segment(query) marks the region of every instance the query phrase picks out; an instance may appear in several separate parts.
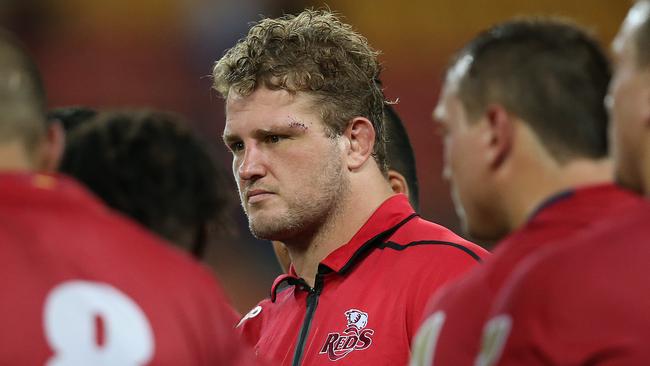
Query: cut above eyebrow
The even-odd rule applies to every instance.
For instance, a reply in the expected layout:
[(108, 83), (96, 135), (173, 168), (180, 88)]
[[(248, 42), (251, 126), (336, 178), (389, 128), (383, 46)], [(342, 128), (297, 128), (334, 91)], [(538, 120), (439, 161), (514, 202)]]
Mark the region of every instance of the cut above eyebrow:
[(304, 134), (308, 129), (307, 125), (297, 120), (293, 119), (281, 125), (277, 125), (271, 126), (267, 128), (259, 129), (254, 132), (255, 135), (260, 135), (265, 136), (279, 134)]
[(305, 123), (300, 120), (296, 119), (295, 117), (289, 116), (288, 115), (289, 123), (289, 127), (292, 128), (298, 128), (303, 130), (307, 130), (309, 128)]
[[(305, 134), (308, 130), (310, 126), (293, 117), (289, 117), (287, 121), (264, 128), (259, 128), (253, 131), (252, 134), (255, 138), (263, 138), (272, 135)], [(226, 145), (241, 140), (240, 136), (236, 134), (232, 134), (224, 131), (222, 138)]]

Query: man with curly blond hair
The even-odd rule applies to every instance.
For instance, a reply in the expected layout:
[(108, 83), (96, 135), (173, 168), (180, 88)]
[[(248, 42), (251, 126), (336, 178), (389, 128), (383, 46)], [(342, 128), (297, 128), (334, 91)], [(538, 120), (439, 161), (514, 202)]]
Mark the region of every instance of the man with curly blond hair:
[(248, 35), (225, 54), (214, 66), (214, 86), (226, 99), (226, 123), (223, 138), (233, 157), (233, 172), (252, 233), (259, 238), (282, 241), (288, 248), (292, 264), (289, 274), (278, 277), (272, 287), (270, 299), (264, 300), (243, 318), (237, 329), (255, 347), (259, 356), (279, 365), (309, 365), (341, 360), (347, 365), (384, 365), (405, 364), (409, 353), (409, 341), (418, 325), (427, 298), (443, 284), (465, 272), (480, 261), (485, 251), (442, 227), (419, 218), (403, 194), (393, 194), (387, 176), (383, 116), (384, 96), (376, 81), (380, 71), (376, 53), (366, 40), (328, 11), (307, 10), (298, 15), (262, 20), (251, 28)]

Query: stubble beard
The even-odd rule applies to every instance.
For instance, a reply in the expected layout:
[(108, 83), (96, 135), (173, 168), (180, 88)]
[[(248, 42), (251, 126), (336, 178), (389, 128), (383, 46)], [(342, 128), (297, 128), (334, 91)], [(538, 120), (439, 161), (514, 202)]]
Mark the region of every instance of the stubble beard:
[(308, 196), (288, 196), (281, 197), (286, 203), (286, 209), (274, 217), (263, 217), (253, 218), (248, 214), (249, 229), (256, 238), (260, 239), (281, 241), (285, 243), (307, 242), (320, 231), (325, 230), (329, 223), (335, 220), (339, 213), (341, 204), (349, 188), (349, 181), (347, 176), (343, 173), (342, 164), (338, 157), (328, 157), (328, 161), (322, 168), (317, 170), (310, 182), (305, 182), (305, 186), (311, 187), (313, 193)]

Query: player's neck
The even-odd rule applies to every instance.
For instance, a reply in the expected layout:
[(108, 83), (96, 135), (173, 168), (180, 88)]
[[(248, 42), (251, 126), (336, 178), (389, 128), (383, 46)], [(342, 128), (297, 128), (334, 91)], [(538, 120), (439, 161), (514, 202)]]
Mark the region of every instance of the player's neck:
[(539, 167), (534, 174), (526, 174), (512, 184), (508, 189), (509, 194), (503, 195), (511, 201), (507, 204), (509, 209), (507, 215), (510, 232), (516, 230), (525, 224), (539, 207), (546, 201), (555, 195), (565, 191), (586, 186), (608, 183), (613, 181), (612, 165), (608, 159), (597, 160), (585, 159), (576, 159), (563, 165)]
[(308, 237), (285, 241), (289, 251), (292, 263), (297, 274), (313, 287), (314, 285), (319, 263), (335, 250), (348, 243), (357, 232), (381, 204), (393, 194), (389, 184), (380, 174), (379, 179), (373, 178), (369, 180), (357, 179), (351, 181), (351, 188), (341, 200), (338, 212), (329, 216), (325, 223), (320, 226), (318, 230)]
[(34, 163), (21, 143), (17, 142), (6, 143), (0, 144), (0, 171), (26, 171), (34, 169)]

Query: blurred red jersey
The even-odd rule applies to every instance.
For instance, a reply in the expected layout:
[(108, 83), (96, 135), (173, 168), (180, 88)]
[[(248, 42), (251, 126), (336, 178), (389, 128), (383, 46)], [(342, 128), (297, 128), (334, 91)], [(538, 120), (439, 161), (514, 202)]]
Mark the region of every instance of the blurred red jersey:
[(0, 301), (0, 365), (248, 365), (251, 357), (236, 337), (233, 328), (236, 317), (211, 274), (186, 256), (138, 226), (114, 213), (75, 183), (63, 177), (22, 173), (0, 173), (0, 291), (3, 295)]
[(487, 344), (480, 356), (480, 365), (492, 365), (504, 346), (503, 355), (498, 365), (603, 365), (612, 366), (650, 365), (650, 348), (647, 343), (650, 338), (650, 280), (650, 205), (643, 203), (639, 207), (613, 217), (601, 227), (572, 239), (565, 245), (543, 253), (521, 264), (500, 293), (492, 319), (485, 328)]
[(414, 343), (415, 350), (410, 365), (452, 365), (456, 366), (473, 365), (480, 346), (482, 331), (499, 290), (518, 263), (543, 248), (556, 245), (559, 241), (577, 234), (601, 220), (625, 213), (629, 209), (639, 204), (640, 200), (636, 195), (610, 184), (582, 188), (561, 193), (553, 197), (543, 204), (523, 227), (506, 237), (498, 246), (492, 257), (484, 264), (459, 281), (441, 290), (427, 307), (426, 318)]
[[(410, 352), (410, 340), (418, 326), (428, 298), (442, 285), (460, 276), (478, 263), (486, 254), (485, 250), (459, 237), (443, 227), (422, 219), (416, 215), (404, 195), (395, 195), (382, 204), (349, 242), (332, 252), (320, 263), (314, 287), (310, 287), (292, 271), (290, 275), (282, 275), (275, 281), (270, 299), (263, 301), (243, 318), (239, 329), (261, 357), (270, 359), (274, 365), (404, 365)], [(283, 290), (278, 290), (279, 283), (290, 284)]]

